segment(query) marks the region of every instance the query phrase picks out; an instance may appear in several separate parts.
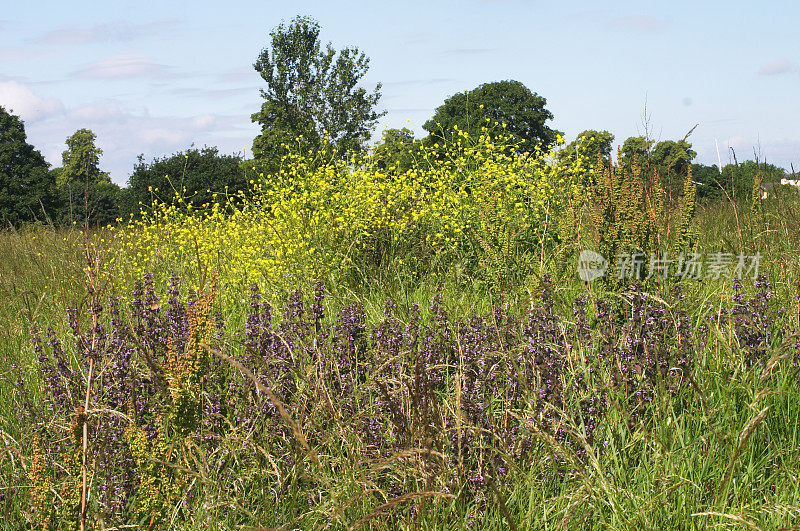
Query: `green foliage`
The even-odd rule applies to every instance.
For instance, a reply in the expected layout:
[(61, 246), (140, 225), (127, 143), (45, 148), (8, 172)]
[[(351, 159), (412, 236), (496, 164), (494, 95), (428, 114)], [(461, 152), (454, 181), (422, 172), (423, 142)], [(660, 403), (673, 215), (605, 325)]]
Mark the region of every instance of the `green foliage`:
[(580, 182), (585, 185), (589, 184), (596, 170), (608, 165), (610, 161), (612, 146), (614, 135), (607, 131), (586, 130), (578, 134), (576, 138), (557, 153), (557, 159), (568, 167), (578, 170)]
[(691, 149), (691, 144), (684, 139), (677, 141), (667, 140), (656, 143), (649, 139), (641, 136), (627, 138), (620, 149), (619, 164), (630, 173), (636, 165), (643, 170), (642, 175), (647, 176), (654, 174), (658, 175), (660, 183), (666, 194), (665, 199), (669, 205), (674, 205), (680, 196), (683, 189), (683, 182), (690, 168), (692, 159), (696, 156), (696, 152)]
[(624, 283), (618, 282), (623, 278), (642, 278), (647, 274), (646, 267), (624, 272), (618, 270), (618, 257), (623, 256), (640, 255), (644, 261), (653, 253), (658, 252), (658, 224), (661, 204), (655, 204), (646, 193), (645, 181), (649, 179), (647, 173), (635, 164), (630, 171), (620, 166), (613, 165), (599, 171), (591, 190), (590, 208), (597, 250), (610, 262), (604, 280), (611, 287), (623, 287)]
[(58, 188), (60, 208), (58, 219), (62, 222), (73, 222), (82, 223), (87, 220), (90, 225), (106, 225), (114, 222), (119, 216), (120, 212), (118, 203), (120, 188), (110, 180), (109, 174), (99, 169), (99, 160), (103, 151), (95, 145), (96, 135), (89, 129), (80, 129), (66, 140), (67, 149), (62, 153), (62, 167), (51, 171)]
[(374, 108), (380, 98), (380, 83), (370, 92), (358, 85), (368, 70), (369, 58), (354, 47), (347, 47), (338, 52), (329, 43), (324, 47), (319, 39), (320, 25), (311, 18), (298, 16), (288, 26), (282, 23), (270, 32), (271, 45), (262, 50), (253, 66), (268, 85), (260, 91), (264, 101), (259, 112), (252, 114), (252, 121), (261, 125), (261, 134), (253, 141), (253, 153), (268, 172), (276, 171), (288, 145), (297, 145), (304, 150), (317, 150), (327, 143), (339, 158), (360, 150), (380, 117), (386, 113), (377, 113)]
[(484, 133), (483, 128), (487, 127), (491, 128), (497, 124), (505, 128), (505, 132), (513, 135), (513, 141), (522, 143), (516, 148), (521, 153), (533, 152), (538, 145), (545, 151), (555, 144), (560, 133), (545, 124), (554, 117), (545, 107), (547, 100), (533, 92), (519, 81), (507, 80), (483, 84), (472, 90), (456, 94), (448, 98), (436, 111), (433, 117), (422, 126), (430, 134), (429, 139), (430, 143), (443, 143), (451, 140), (461, 131), (476, 139)]
[(418, 153), (421, 146), (421, 142), (415, 139), (412, 131), (406, 128), (399, 129), (391, 128), (383, 132), (381, 141), (375, 146), (372, 157), (375, 162), (377, 168), (384, 170), (392, 169), (399, 173), (403, 173), (411, 169), (415, 163), (415, 155)]
[[(441, 159), (424, 145), (416, 154), (420, 161), (407, 171), (379, 167), (385, 160), (374, 161), (368, 156), (353, 164), (339, 160), (320, 165), (315, 154), (287, 157), (279, 173), (261, 175), (247, 198), (221, 207), (215, 206), (198, 214), (181, 204), (161, 204), (119, 233), (120, 252), (112, 259), (133, 264), (143, 272), (166, 266), (193, 269), (198, 262), (208, 263), (217, 269), (224, 284), (242, 286), (243, 279), (281, 290), (299, 274), (311, 271), (362, 276), (366, 270), (384, 270), (395, 257), (405, 257), (403, 269), (414, 276), (432, 268), (448, 268), (461, 257), (469, 256), (467, 268), (472, 272), (479, 263), (475, 229), (482, 222), (477, 218), (495, 208), (503, 222), (486, 224), (494, 239), (501, 228), (515, 252), (524, 241), (527, 253), (543, 239), (549, 210), (555, 201), (553, 190), (559, 175), (543, 160), (514, 152), (508, 136), (487, 136), (480, 142), (450, 143)], [(512, 268), (514, 255), (505, 253), (504, 263)]]
[[(125, 431), (127, 442), (139, 471), (138, 497), (135, 509), (137, 521), (147, 523), (150, 528), (156, 524), (163, 524), (173, 506), (186, 486), (186, 475), (179, 465), (182, 455), (189, 451), (192, 439), (196, 438), (202, 411), (200, 393), (203, 376), (208, 369), (210, 343), (215, 321), (211, 313), (215, 294), (214, 279), (208, 291), (201, 292), (196, 302), (189, 307), (189, 329), (187, 344), (182, 351), (170, 351), (163, 369), (170, 395), (169, 406), (164, 414), (157, 419), (157, 437), (149, 439), (145, 430), (134, 422), (129, 422)], [(132, 419), (137, 416), (130, 411)], [(129, 409), (134, 409), (131, 402)]]
[(736, 202), (752, 202), (754, 187), (757, 183), (763, 185), (768, 193), (786, 176), (786, 171), (782, 168), (762, 161), (748, 160), (741, 163), (736, 162), (724, 165), (721, 172), (716, 165), (708, 166), (700, 164), (692, 164), (692, 173), (698, 184), (698, 198), (711, 201), (718, 200), (728, 200)]
[(157, 524), (162, 524), (168, 515), (168, 512), (185, 486), (183, 475), (175, 466), (173, 454), (173, 447), (167, 439), (163, 427), (163, 423), (159, 423), (158, 434), (153, 440), (149, 440), (144, 430), (133, 423), (129, 423), (125, 431), (126, 439), (139, 474), (138, 483), (138, 497), (134, 512), (135, 520), (145, 524), (150, 528)]
[[(253, 436), (251, 427), (238, 425), (232, 412), (230, 431), (202, 451), (189, 448), (205, 435), (182, 442), (171, 432), (149, 438), (132, 423), (124, 440), (134, 457), (136, 492), (122, 523), (90, 520), (86, 528), (138, 526), (177, 529), (255, 527), (280, 528), (351, 527), (371, 516), (365, 528), (441, 528), (447, 526), (506, 529), (510, 520), (519, 528), (697, 529), (737, 525), (771, 530), (795, 525), (800, 499), (798, 483), (800, 436), (797, 412), (800, 388), (796, 373), (797, 352), (790, 332), (796, 330), (800, 203), (793, 196), (783, 203), (765, 201), (765, 223), (743, 241), (746, 248), (762, 241), (765, 267), (780, 273), (764, 299), (777, 319), (767, 329), (774, 333), (761, 343), (764, 363), (743, 364), (748, 337), (737, 332), (762, 326), (730, 300), (734, 294), (728, 281), (682, 282), (685, 298), (662, 315), (667, 327), (684, 310), (697, 341), (688, 350), (697, 365), (689, 372), (669, 374), (685, 383), (679, 393), (655, 388), (645, 417), (632, 418), (626, 405), (638, 400), (631, 390), (614, 383), (615, 374), (596, 371), (592, 361), (607, 353), (601, 341), (586, 341), (573, 351), (558, 351), (566, 367), (565, 385), (586, 380), (600, 385), (598, 393), (609, 399), (605, 422), (597, 426), (595, 439), (576, 449), (538, 434), (529, 461), (512, 466), (507, 478), (487, 487), (488, 497), (477, 501), (470, 491), (455, 498), (407, 498), (422, 491), (464, 492), (436, 482), (449, 468), (491, 474), (492, 457), (488, 437), (484, 470), (458, 462), (440, 463), (441, 447), (414, 447), (373, 460), (360, 453), (373, 448), (349, 429), (357, 419), (347, 408), (336, 409), (337, 388), (323, 386), (309, 354), (325, 347), (308, 341), (290, 352), (301, 360), (290, 377), (310, 399), (288, 409), (319, 456), (320, 467), (294, 453), (284, 454)], [(47, 450), (17, 417), (16, 366), (29, 368), (25, 385), (32, 386), (36, 372), (26, 340), (25, 298), (8, 296), (8, 308), (0, 308), (10, 326), (0, 328), (0, 368), (6, 376), (0, 394), (0, 430), (6, 450), (0, 457), (5, 526), (66, 529), (69, 514), (54, 511), (64, 486), (53, 473), (75, 465), (67, 459), (46, 462)], [(27, 226), (24, 230), (0, 235), (0, 286), (4, 292), (48, 293), (37, 315), (56, 326), (67, 302), (82, 295), (65, 272), (81, 270), (81, 239), (67, 231)], [(324, 318), (334, 321), (335, 307), (360, 302), (367, 308), (368, 341), (379, 341), (388, 326), (415, 327), (402, 305), (391, 319), (378, 310), (387, 298), (423, 304), (439, 291), (451, 317), (481, 314), (494, 306), (479, 284), (460, 283), (453, 271), (428, 273), (413, 284), (392, 286), (392, 280), (369, 275), (359, 287), (337, 283), (341, 278), (332, 274)], [(698, 252), (716, 252), (735, 229), (735, 210), (725, 203), (698, 208)], [(382, 404), (375, 381), (393, 384), (410, 405), (416, 346), (402, 348), (380, 380), (370, 375), (359, 386), (364, 400)], [(564, 316), (556, 331), (565, 335), (580, 332), (584, 316), (568, 306), (575, 295), (604, 298), (596, 282), (585, 292), (571, 269), (554, 282), (555, 311)], [(498, 350), (487, 352), (487, 374), (502, 381), (529, 358), (524, 350), (502, 348), (508, 335), (523, 332), (505, 327), (498, 316)], [(430, 405), (435, 416), (459, 410), (469, 388), (459, 376), (460, 348), (445, 367), (447, 384)], [(583, 393), (569, 392), (561, 405), (543, 413), (573, 438), (585, 442)], [(214, 306), (231, 329), (246, 321), (247, 300)], [(529, 313), (530, 287), (519, 284), (503, 295), (513, 312)], [(248, 359), (241, 341), (216, 341), (247, 365), (273, 366), (274, 358)], [(629, 342), (617, 346), (650, 353), (662, 346), (659, 341)], [(666, 291), (651, 283), (640, 294), (646, 301), (666, 300)], [(71, 449), (68, 419), (51, 424)], [(617, 324), (589, 305), (586, 321)], [(90, 499), (96, 502), (101, 484), (99, 469), (90, 485)], [(242, 407), (260, 406), (268, 402), (256, 390)], [(393, 269), (414, 252), (399, 254), (382, 271)], [(271, 442), (293, 437), (288, 428), (276, 430)], [(482, 212), (489, 230), (498, 209)], [(486, 399), (490, 409), (503, 400), (503, 392)], [(167, 394), (165, 419), (177, 410)], [(91, 431), (89, 443), (96, 446), (104, 435)], [(456, 423), (446, 433), (470, 435)], [(73, 337), (64, 324), (56, 330), (60, 337)], [(651, 329), (653, 320), (633, 323)], [(464, 355), (470, 355), (470, 341), (464, 341)], [(745, 299), (753, 286), (745, 279)], [(237, 369), (231, 383), (243, 380)], [(509, 416), (529, 414), (524, 408)], [(387, 477), (396, 490), (384, 486)], [(107, 413), (95, 408), (96, 418)]]
[(694, 180), (697, 184), (697, 198), (700, 200), (717, 200), (725, 197), (725, 187), (724, 189), (722, 174), (719, 167), (715, 164), (710, 166), (694, 162), (691, 166), (691, 171)]
[(678, 224), (677, 238), (675, 246), (675, 255), (682, 253), (686, 254), (692, 247), (696, 241), (697, 237), (694, 224), (696, 209), (696, 204), (697, 186), (694, 181), (692, 172), (690, 167), (685, 178), (683, 192), (680, 202), (680, 216)]
[(245, 171), (241, 164), (241, 158), (234, 155), (219, 155), (217, 147), (205, 147), (201, 149), (192, 148), (178, 152), (168, 157), (155, 158), (149, 163), (145, 163), (141, 154), (128, 183), (128, 188), (124, 195), (124, 214), (137, 214), (141, 208), (148, 209), (156, 202), (174, 204), (176, 194), (181, 196), (185, 202), (195, 208), (211, 203), (224, 203), (228, 197), (247, 191), (249, 187)]
[(619, 164), (629, 171), (636, 163), (639, 167), (649, 168), (650, 158), (650, 152), (653, 142), (640, 135), (635, 137), (630, 137), (624, 141), (620, 151)]
[(40, 152), (27, 142), (23, 121), (0, 105), (0, 225), (17, 225), (23, 222), (37, 220), (44, 221), (52, 214), (57, 202), (53, 177), (48, 171), (48, 165)]
[(481, 270), (481, 277), (494, 289), (501, 293), (506, 291), (517, 273), (525, 273), (522, 264), (519, 238), (524, 228), (515, 222), (516, 214), (513, 202), (509, 200), (502, 182), (485, 180), (475, 191), (476, 212), (477, 220), (472, 230), (475, 238), (482, 252), (478, 253)]
[(576, 139), (566, 145), (563, 149), (559, 151), (559, 158), (571, 161), (576, 161), (580, 158), (591, 159), (607, 161), (611, 157), (612, 144), (614, 139), (614, 135), (607, 131), (585, 130), (577, 135)]
[(651, 164), (655, 166), (661, 173), (666, 173), (683, 176), (687, 173), (692, 159), (696, 156), (696, 152), (691, 149), (691, 144), (684, 140), (675, 141), (669, 140), (656, 143), (651, 154)]
[(93, 184), (110, 181), (109, 175), (99, 169), (99, 159), (103, 152), (100, 148), (95, 146), (96, 135), (90, 129), (80, 129), (66, 139), (67, 150), (62, 153), (62, 167), (58, 175), (57, 185), (62, 188), (69, 183), (77, 183), (82, 184), (86, 183)]
[(650, 154), (650, 167), (660, 175), (662, 183), (669, 201), (676, 201), (680, 194), (683, 187), (682, 185), (691, 165), (691, 160), (696, 156), (696, 152), (691, 149), (691, 144), (684, 139), (677, 141), (668, 140), (657, 143)]

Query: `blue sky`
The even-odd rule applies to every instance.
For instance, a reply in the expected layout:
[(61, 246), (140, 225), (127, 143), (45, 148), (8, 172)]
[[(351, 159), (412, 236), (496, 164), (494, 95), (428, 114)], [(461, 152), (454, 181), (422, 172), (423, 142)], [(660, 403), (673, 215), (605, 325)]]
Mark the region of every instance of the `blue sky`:
[(759, 153), (761, 158), (784, 167), (800, 168), (800, 43), (797, 32), (800, 2), (552, 2), (517, 0), (470, 0), (434, 2), (236, 1), (223, 2), (7, 2), (0, 14), (0, 103), (24, 118), (29, 139), (55, 167), (60, 165), (65, 139), (79, 128), (92, 128), (104, 153), (100, 163), (116, 183), (125, 184), (140, 153), (147, 161), (191, 146), (216, 145), (224, 154), (249, 149), (258, 129), (249, 119), (259, 108), (261, 79), (251, 66), (260, 50), (269, 44), (269, 30), (299, 14), (310, 15), (322, 25), (322, 39), (335, 47), (356, 46), (372, 59), (364, 84), (384, 83), (379, 107), (388, 111), (375, 134), (388, 127), (409, 127), (421, 136), (421, 126), (449, 95), (488, 82), (515, 78), (547, 99), (547, 107), (555, 117), (550, 125), (564, 132), (568, 141), (584, 129), (609, 129), (616, 137), (615, 144), (645, 131), (645, 122), (655, 140), (682, 138), (695, 124), (699, 124), (690, 138), (701, 162), (717, 162), (717, 144), (723, 164), (729, 161), (731, 145), (740, 161)]

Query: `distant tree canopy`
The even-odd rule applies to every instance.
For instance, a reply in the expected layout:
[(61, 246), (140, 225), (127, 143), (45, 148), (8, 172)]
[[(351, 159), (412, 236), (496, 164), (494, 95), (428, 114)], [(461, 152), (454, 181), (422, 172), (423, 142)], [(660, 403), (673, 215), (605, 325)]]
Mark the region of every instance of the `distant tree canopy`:
[(685, 140), (673, 141), (667, 140), (656, 143), (651, 154), (651, 165), (655, 165), (661, 172), (667, 172), (683, 176), (687, 173), (691, 162), (697, 154), (691, 149), (692, 145)]
[(126, 214), (139, 212), (140, 208), (150, 208), (155, 201), (173, 204), (177, 192), (188, 203), (197, 208), (214, 201), (213, 193), (218, 193), (217, 202), (224, 202), (226, 197), (248, 190), (248, 181), (239, 156), (233, 155), (219, 155), (217, 147), (205, 147), (201, 149), (190, 148), (167, 157), (155, 158), (147, 164), (141, 154), (128, 181), (123, 208)]
[(377, 167), (385, 170), (389, 170), (402, 173), (414, 166), (414, 151), (420, 146), (420, 140), (415, 140), (413, 131), (406, 128), (399, 129), (391, 128), (384, 131), (381, 141), (375, 146), (373, 158), (376, 162)]
[(768, 163), (750, 160), (740, 163), (735, 163), (724, 165), (721, 172), (717, 165), (708, 166), (700, 164), (692, 164), (693, 179), (698, 183), (698, 197), (709, 201), (718, 200), (745, 201), (749, 202), (752, 197), (753, 187), (759, 182), (766, 187), (766, 191), (774, 190), (774, 186), (786, 177), (786, 171), (782, 168)]
[(724, 191), (723, 178), (719, 168), (716, 164), (712, 165), (707, 165), (696, 163), (691, 164), (693, 179), (697, 185), (697, 200), (714, 200), (724, 198)]
[(23, 121), (0, 105), (0, 223), (5, 226), (10, 225), (17, 225), (23, 222), (38, 220), (44, 221), (51, 216), (57, 204), (53, 175), (48, 170), (48, 165), (41, 153), (28, 144)]
[(630, 169), (634, 163), (641, 167), (646, 167), (649, 165), (650, 151), (653, 145), (653, 141), (649, 140), (642, 136), (628, 137), (623, 143), (619, 153), (620, 157), (619, 162), (625, 169)]
[(95, 145), (96, 136), (90, 129), (80, 129), (66, 139), (67, 150), (62, 153), (62, 167), (52, 170), (59, 193), (60, 205), (58, 219), (62, 222), (83, 222), (87, 221), (91, 224), (105, 225), (114, 222), (120, 215), (118, 200), (120, 192), (119, 186), (111, 182), (108, 173), (101, 171), (98, 163), (103, 151)]
[(512, 134), (517, 141), (524, 141), (519, 148), (519, 152), (531, 152), (538, 143), (545, 151), (555, 144), (559, 132), (545, 125), (554, 116), (545, 108), (546, 99), (533, 92), (519, 81), (509, 80), (483, 84), (472, 90), (456, 94), (446, 99), (442, 106), (437, 108), (433, 117), (422, 126), (428, 132), (432, 141), (450, 140), (456, 132), (454, 126), (477, 139), (482, 133), (482, 127), (495, 128), (495, 123), (506, 126), (505, 131)]
[(562, 160), (575, 161), (580, 157), (588, 160), (591, 164), (595, 164), (599, 158), (604, 161), (611, 159), (612, 146), (615, 136), (608, 131), (586, 130), (577, 135), (575, 139), (558, 152), (558, 159)]
[(681, 195), (685, 178), (691, 166), (691, 162), (697, 155), (695, 151), (691, 149), (692, 145), (684, 139), (677, 141), (667, 140), (659, 142), (654, 146), (650, 157), (650, 169), (658, 172), (667, 196), (671, 200), (675, 200)]
[(266, 83), (266, 87), (260, 91), (264, 101), (259, 112), (252, 114), (252, 121), (261, 125), (261, 134), (253, 141), (253, 156), (271, 171), (275, 170), (286, 151), (285, 145), (292, 145), (312, 152), (319, 149), (327, 139), (336, 156), (341, 157), (360, 150), (368, 139), (378, 120), (384, 113), (377, 113), (374, 108), (381, 96), (379, 83), (371, 92), (357, 85), (368, 71), (369, 59), (355, 47), (346, 47), (337, 53), (329, 43), (323, 48), (319, 38), (320, 28), (317, 22), (307, 17), (296, 17), (288, 26), (282, 23), (270, 32), (271, 44), (259, 54), (254, 66)]
[(692, 148), (692, 144), (683, 139), (677, 141), (667, 140), (656, 143), (642, 136), (635, 136), (625, 140), (620, 150), (619, 164), (627, 171), (631, 171), (634, 164), (643, 171), (642, 175), (649, 175), (653, 172), (658, 174), (663, 188), (667, 195), (668, 200), (674, 201), (681, 195), (685, 178), (691, 166), (691, 162), (697, 154)]

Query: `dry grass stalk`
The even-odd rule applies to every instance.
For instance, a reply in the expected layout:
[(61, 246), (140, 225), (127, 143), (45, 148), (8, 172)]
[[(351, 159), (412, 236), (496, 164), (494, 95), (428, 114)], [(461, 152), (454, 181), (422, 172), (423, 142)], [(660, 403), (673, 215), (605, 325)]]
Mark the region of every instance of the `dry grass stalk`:
[(739, 438), (740, 441), (726, 471), (723, 481), (720, 486), (719, 493), (721, 494), (725, 489), (731, 477), (733, 469), (738, 458), (752, 434), (761, 422), (766, 418), (769, 407), (769, 405), (761, 410), (758, 414), (749, 421), (742, 431)]
[(433, 491), (425, 491), (423, 492), (418, 492), (405, 494), (395, 498), (375, 508), (372, 512), (361, 519), (350, 527), (350, 531), (360, 528), (367, 522), (373, 518), (387, 514), (385, 511), (403, 503), (416, 499), (422, 499), (435, 497), (450, 498), (456, 498), (451, 494)]

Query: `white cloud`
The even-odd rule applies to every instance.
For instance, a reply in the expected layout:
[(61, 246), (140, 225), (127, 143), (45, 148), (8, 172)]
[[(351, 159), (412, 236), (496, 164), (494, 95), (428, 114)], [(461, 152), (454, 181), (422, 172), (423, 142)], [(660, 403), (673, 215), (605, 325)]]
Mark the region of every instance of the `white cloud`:
[(252, 65), (242, 65), (244, 66), (231, 67), (217, 76), (217, 81), (221, 83), (247, 81), (258, 82), (262, 81), (260, 74), (254, 69)]
[(119, 103), (113, 100), (104, 100), (82, 105), (70, 110), (67, 114), (70, 120), (76, 122), (83, 122), (90, 126), (96, 123), (125, 123), (129, 116)]
[(175, 128), (149, 127), (135, 132), (135, 137), (139, 139), (149, 146), (153, 146), (161, 144), (170, 145), (174, 145), (180, 143), (186, 136), (186, 132)]
[(779, 59), (762, 65), (759, 69), (758, 73), (761, 75), (776, 75), (796, 71), (797, 69), (797, 64), (785, 59)]
[(621, 29), (630, 30), (641, 33), (658, 33), (664, 30), (666, 26), (666, 21), (646, 15), (628, 15), (626, 16), (618, 17), (611, 20), (608, 24), (612, 27)]
[(194, 129), (203, 130), (209, 129), (216, 121), (216, 117), (212, 115), (207, 114), (203, 114), (194, 118), (192, 121), (192, 125)]
[(50, 31), (34, 39), (35, 43), (58, 46), (77, 44), (111, 42), (129, 42), (143, 37), (163, 35), (167, 31), (172, 30), (177, 23), (174, 19), (156, 21), (144, 24), (135, 24), (128, 21), (118, 21), (95, 25), (87, 28), (74, 27), (65, 27)]
[(157, 63), (150, 57), (139, 55), (118, 55), (99, 61), (89, 63), (73, 73), (74, 76), (82, 78), (109, 79), (122, 79), (169, 75), (169, 67)]
[(55, 98), (43, 98), (35, 94), (29, 87), (15, 80), (6, 81), (0, 82), (0, 104), (8, 110), (13, 112), (27, 122), (35, 122), (64, 112), (64, 104), (59, 100)]
[(200, 98), (215, 102), (217, 102), (221, 99), (244, 94), (249, 94), (258, 95), (259, 86), (250, 86), (248, 87), (238, 87), (218, 89), (214, 89), (199, 87), (188, 87), (169, 89), (167, 93), (180, 96)]

